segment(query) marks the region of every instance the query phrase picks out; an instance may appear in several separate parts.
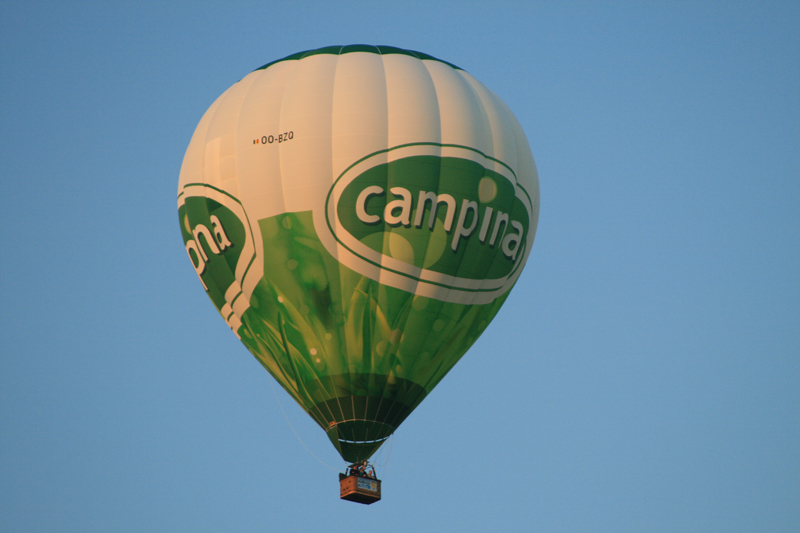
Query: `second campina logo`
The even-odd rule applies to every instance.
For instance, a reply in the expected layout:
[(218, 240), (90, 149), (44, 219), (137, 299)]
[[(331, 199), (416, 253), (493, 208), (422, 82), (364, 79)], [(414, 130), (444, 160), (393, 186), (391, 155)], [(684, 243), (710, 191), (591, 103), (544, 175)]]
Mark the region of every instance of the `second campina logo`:
[(447, 293), (464, 291), (474, 300), (476, 292), (493, 293), (491, 299), (508, 290), (525, 259), (532, 208), (529, 195), (518, 183), (512, 170), (505, 164), (468, 147), (427, 143), (418, 143), (376, 152), (353, 164), (336, 181), (326, 197), (326, 227), (341, 245), (352, 254), (338, 254), (341, 262), (365, 275), (398, 288), (420, 293), (420, 283), (429, 287), (426, 295), (451, 301), (464, 299)]

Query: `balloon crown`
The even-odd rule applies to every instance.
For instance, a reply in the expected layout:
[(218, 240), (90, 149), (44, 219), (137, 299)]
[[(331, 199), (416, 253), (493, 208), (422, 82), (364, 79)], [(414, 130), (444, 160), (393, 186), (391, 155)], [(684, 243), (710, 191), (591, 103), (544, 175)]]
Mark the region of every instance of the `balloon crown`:
[(376, 45), (357, 44), (353, 45), (347, 45), (331, 46), (299, 52), (271, 62), (264, 65), (254, 70), (262, 70), (280, 62), (294, 60), (299, 60), (310, 56), (326, 54), (331, 55), (342, 55), (350, 53), (359, 52), (371, 53), (381, 55), (397, 54), (406, 55), (422, 60), (429, 60), (438, 61), (458, 70), (462, 70), (461, 68), (453, 64), (424, 53), (391, 46), (381, 45)]

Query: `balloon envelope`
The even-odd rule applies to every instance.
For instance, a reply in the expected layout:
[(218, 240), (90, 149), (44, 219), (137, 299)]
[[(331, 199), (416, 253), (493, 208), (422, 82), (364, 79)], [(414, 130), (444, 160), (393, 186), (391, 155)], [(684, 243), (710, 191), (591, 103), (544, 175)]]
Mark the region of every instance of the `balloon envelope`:
[(256, 69), (222, 94), (203, 116), (188, 147), (181, 170), (178, 192), (180, 226), (189, 259), (212, 302), (245, 347), (326, 432), (345, 461), (368, 459), (459, 360), (495, 316), (521, 272), (533, 244), (539, 209), (538, 177), (527, 140), (516, 118), (498, 97), (464, 70), (425, 54), (390, 47), (357, 45), (330, 47), (296, 54)]

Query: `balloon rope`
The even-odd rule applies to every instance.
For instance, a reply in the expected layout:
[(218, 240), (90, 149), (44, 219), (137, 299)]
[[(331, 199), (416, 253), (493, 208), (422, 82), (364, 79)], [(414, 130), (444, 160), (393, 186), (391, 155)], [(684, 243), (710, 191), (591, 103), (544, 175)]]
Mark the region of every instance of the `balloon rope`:
[(392, 433), (388, 451), (387, 452), (386, 459), (380, 464), (375, 464), (375, 467), (381, 467), (382, 471), (381, 473), (381, 477), (385, 477), (388, 468), (387, 466), (390, 458), (393, 445), (394, 433)]
[(295, 430), (288, 418), (287, 414), (283, 408), (271, 379), (269, 381), (276, 399), (281, 410), (287, 422), (294, 433), (300, 442), (310, 454), (322, 464), (333, 471), (338, 472), (335, 468), (329, 466), (312, 452), (305, 444), (302, 440), (299, 435)]
[(387, 465), (391, 454), (393, 443), (394, 434), (393, 432), (390, 438), (390, 443), (386, 458), (384, 462), (380, 464), (376, 464), (376, 466), (380, 466), (382, 467)]

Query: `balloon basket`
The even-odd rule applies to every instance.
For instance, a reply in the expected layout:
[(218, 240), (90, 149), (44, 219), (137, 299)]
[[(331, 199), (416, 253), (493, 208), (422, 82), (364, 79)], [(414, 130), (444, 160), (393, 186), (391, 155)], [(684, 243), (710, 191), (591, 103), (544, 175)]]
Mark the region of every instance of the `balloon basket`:
[(340, 485), (340, 495), (341, 499), (368, 505), (381, 500), (381, 481), (379, 480), (366, 477), (361, 477), (355, 474), (348, 475), (339, 473)]

